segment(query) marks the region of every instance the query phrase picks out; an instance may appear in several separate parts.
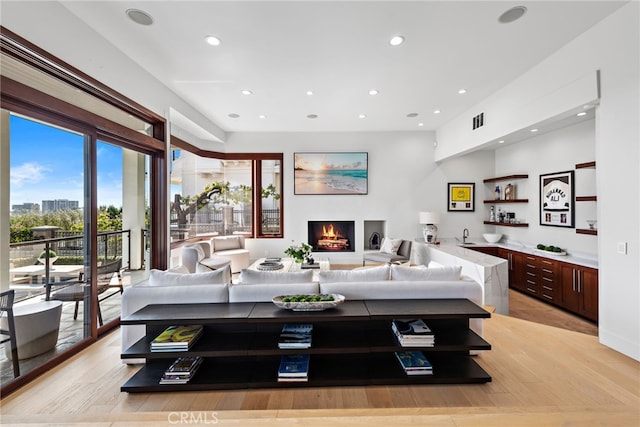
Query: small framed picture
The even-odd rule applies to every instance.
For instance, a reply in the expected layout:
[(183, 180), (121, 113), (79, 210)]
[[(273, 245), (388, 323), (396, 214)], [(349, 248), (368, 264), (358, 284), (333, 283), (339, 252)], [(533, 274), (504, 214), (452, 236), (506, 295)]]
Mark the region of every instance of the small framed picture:
[(574, 204), (574, 171), (567, 171), (540, 175), (540, 225), (574, 228), (575, 213)]
[(475, 183), (448, 183), (448, 191), (447, 210), (450, 211), (473, 212), (475, 209)]

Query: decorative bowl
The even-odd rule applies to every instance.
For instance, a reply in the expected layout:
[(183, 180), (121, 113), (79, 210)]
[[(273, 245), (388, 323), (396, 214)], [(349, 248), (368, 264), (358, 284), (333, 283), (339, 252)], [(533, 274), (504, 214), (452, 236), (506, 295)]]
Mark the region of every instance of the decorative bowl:
[(502, 238), (502, 234), (496, 233), (483, 233), (483, 236), (486, 241), (490, 243), (496, 243)]
[[(272, 301), (278, 308), (287, 309), (295, 311), (321, 311), (335, 307), (344, 302), (345, 298), (343, 295), (337, 294), (299, 294), (295, 295), (284, 295), (273, 297)], [(332, 300), (308, 301), (287, 301), (290, 299), (300, 299), (300, 297), (317, 297), (332, 298)]]
[(266, 261), (261, 263), (256, 267), (258, 270), (265, 271), (272, 271), (279, 270), (284, 268), (284, 265), (280, 262), (274, 262)]

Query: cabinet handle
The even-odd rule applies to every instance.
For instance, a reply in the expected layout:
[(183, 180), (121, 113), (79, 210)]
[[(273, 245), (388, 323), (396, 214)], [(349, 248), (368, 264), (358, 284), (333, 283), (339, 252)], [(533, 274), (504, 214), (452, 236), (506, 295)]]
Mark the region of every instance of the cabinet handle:
[(527, 290), (528, 291), (532, 293), (537, 293), (534, 289), (530, 288), (526, 288)]
[(546, 273), (551, 273), (552, 275), (553, 271), (552, 270), (544, 269), (543, 267), (542, 271)]
[(553, 300), (553, 297), (549, 296), (545, 294), (543, 294), (543, 298), (544, 297), (550, 300)]
[(527, 280), (527, 283), (534, 285), (536, 284), (536, 282), (529, 280)]
[(529, 264), (525, 265), (528, 267), (526, 268), (536, 269), (536, 266)]
[(512, 270), (513, 270), (513, 254), (509, 253), (508, 255), (509, 261), (509, 269)]
[(549, 261), (545, 260), (541, 260), (543, 261), (541, 262), (549, 265), (552, 265), (553, 263)]
[(572, 269), (572, 289), (575, 293), (576, 289), (576, 270), (574, 269)]
[(551, 291), (553, 291), (553, 288), (546, 286), (543, 285), (543, 289)]
[(578, 281), (577, 279), (578, 287), (578, 293), (581, 293), (582, 291), (582, 277), (581, 273), (583, 273), (579, 270), (575, 270), (577, 271), (577, 275)]
[(536, 277), (536, 274), (535, 273), (527, 272), (527, 275), (531, 276)]
[(542, 277), (542, 279), (549, 282), (553, 282), (553, 279), (548, 278), (546, 277)]

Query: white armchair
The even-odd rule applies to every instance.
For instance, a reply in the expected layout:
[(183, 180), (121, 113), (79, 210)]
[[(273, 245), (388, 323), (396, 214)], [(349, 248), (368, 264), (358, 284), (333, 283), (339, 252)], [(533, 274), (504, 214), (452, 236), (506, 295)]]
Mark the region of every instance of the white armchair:
[(219, 256), (231, 259), (231, 269), (232, 273), (239, 273), (242, 269), (247, 268), (250, 264), (249, 250), (245, 248), (245, 238), (241, 235), (233, 235), (229, 236), (216, 236), (211, 239), (211, 256)]

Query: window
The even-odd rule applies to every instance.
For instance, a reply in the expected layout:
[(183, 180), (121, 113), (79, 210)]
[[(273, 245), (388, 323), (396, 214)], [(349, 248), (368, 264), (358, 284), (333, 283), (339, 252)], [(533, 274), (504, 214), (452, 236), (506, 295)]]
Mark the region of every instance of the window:
[(223, 235), (242, 234), (248, 237), (281, 237), (282, 233), (282, 176), (281, 172), (282, 154), (239, 154), (209, 153), (212, 157), (206, 157), (188, 150), (174, 146), (172, 151), (171, 182), (170, 235), (173, 242), (204, 235)]

